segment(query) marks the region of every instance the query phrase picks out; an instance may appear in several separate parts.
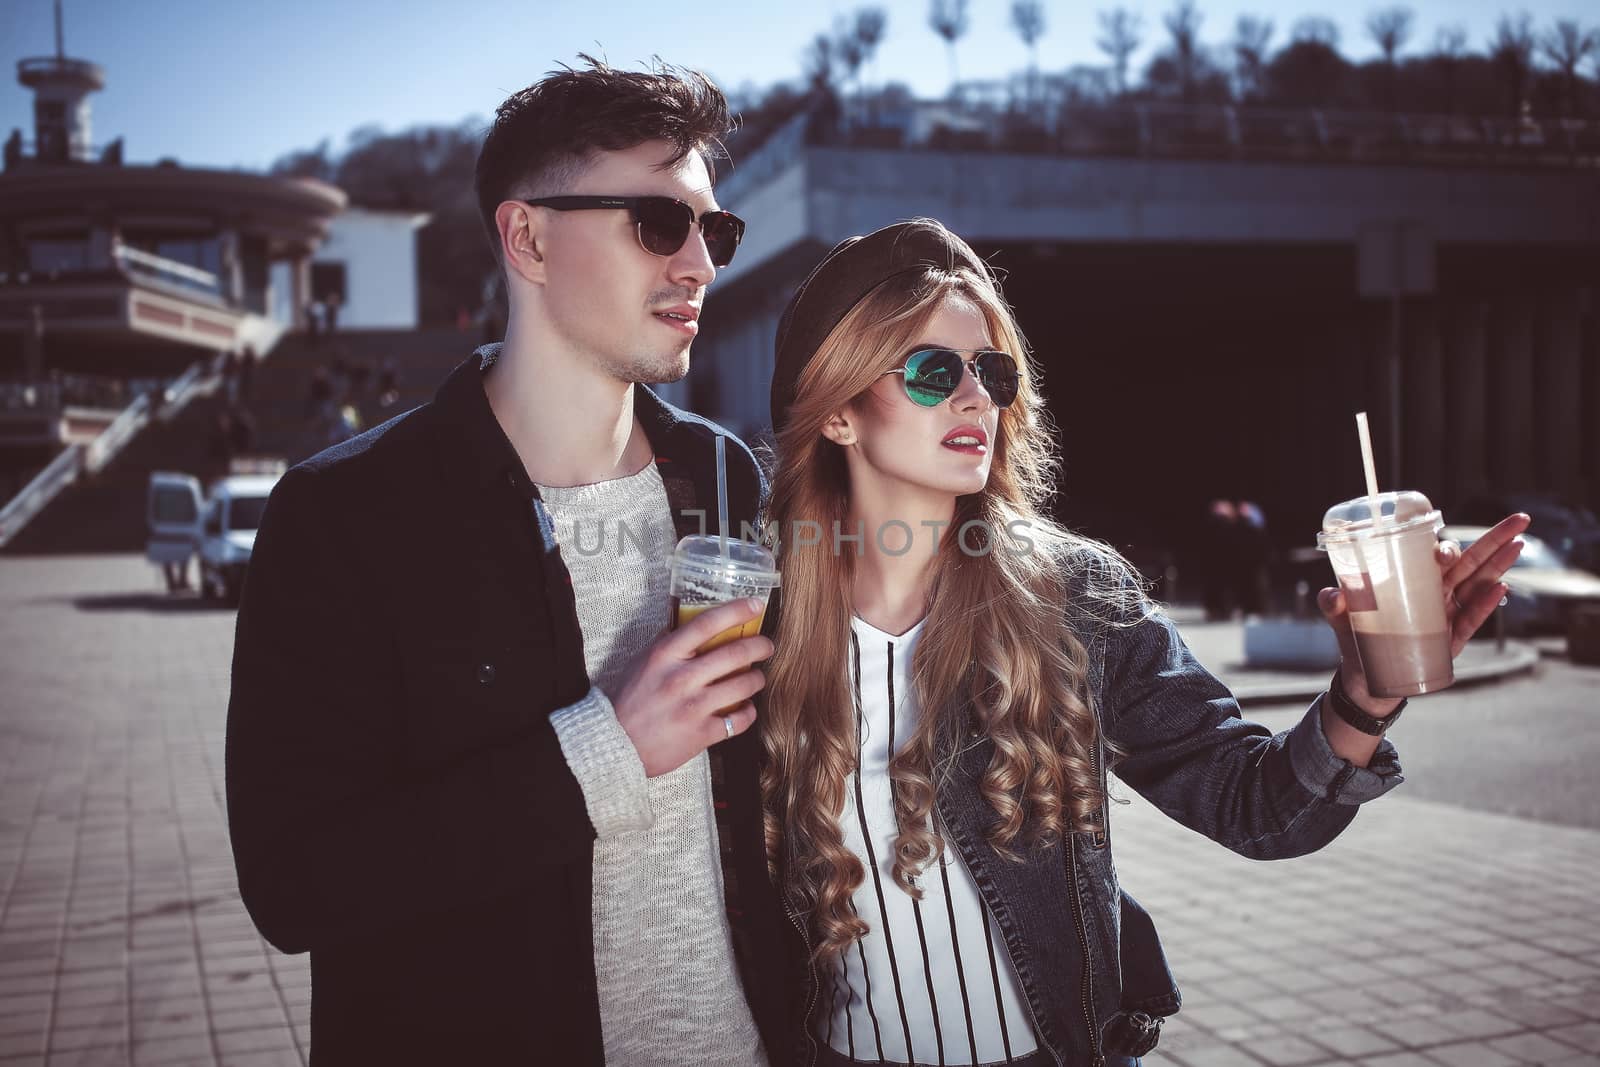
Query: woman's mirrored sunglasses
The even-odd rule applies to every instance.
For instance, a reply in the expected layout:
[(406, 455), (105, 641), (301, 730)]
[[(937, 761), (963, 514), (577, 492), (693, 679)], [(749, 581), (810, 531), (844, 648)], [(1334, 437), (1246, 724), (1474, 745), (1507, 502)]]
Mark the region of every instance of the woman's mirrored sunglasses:
[(906, 395), (919, 406), (934, 407), (950, 398), (959, 386), (964, 370), (970, 370), (989, 395), (995, 405), (1002, 408), (1009, 406), (1016, 398), (1019, 386), (1018, 366), (1007, 353), (996, 350), (974, 350), (971, 361), (964, 360), (960, 351), (938, 348), (928, 348), (915, 350), (907, 356), (902, 366), (884, 373), (902, 375)]
[(687, 240), (691, 227), (698, 221), (711, 261), (716, 267), (726, 267), (731, 261), (745, 231), (745, 222), (728, 211), (708, 211), (696, 218), (693, 208), (680, 200), (663, 196), (554, 196), (523, 201), (529, 205), (546, 207), (559, 211), (609, 209), (629, 210), (635, 223), (638, 239), (645, 251), (658, 256), (669, 256), (678, 252)]

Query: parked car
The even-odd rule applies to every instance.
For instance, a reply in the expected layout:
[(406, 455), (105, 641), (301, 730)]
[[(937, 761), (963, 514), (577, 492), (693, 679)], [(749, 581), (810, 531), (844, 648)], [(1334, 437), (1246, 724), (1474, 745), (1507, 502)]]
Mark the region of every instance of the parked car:
[(202, 504), (198, 481), (189, 475), (175, 472), (154, 472), (151, 476), (147, 493), (147, 534), (146, 555), (149, 561), (162, 567), (168, 591), (174, 593), (187, 587), (190, 562), (196, 552)]
[[(200, 595), (237, 604), (267, 498), (287, 465), (281, 460), (236, 461), (230, 474), (215, 481), (206, 493), (197, 477), (164, 471), (151, 475), (151, 516), (156, 514), (158, 502), (165, 519), (158, 530), (153, 518), (146, 556), (157, 563), (181, 557), (186, 570), (190, 554), (198, 557)], [(188, 514), (196, 517), (185, 525), (179, 519)], [(174, 585), (169, 572), (169, 591), (183, 587)]]
[[(1575, 605), (1587, 603), (1600, 604), (1600, 577), (1569, 565), (1563, 555), (1536, 536), (1526, 533), (1522, 535), (1524, 545), (1521, 555), (1504, 577), (1509, 589), (1507, 604), (1502, 609), (1507, 630), (1512, 633), (1565, 632)], [(1485, 526), (1451, 525), (1445, 527), (1441, 536), (1459, 542), (1464, 550), (1489, 531)]]
[(1469, 525), (1491, 526), (1506, 515), (1521, 511), (1532, 518), (1529, 531), (1562, 556), (1567, 565), (1600, 574), (1600, 519), (1589, 509), (1561, 499), (1554, 494), (1528, 491), (1478, 495), (1464, 501), (1458, 506), (1445, 511), (1451, 521)]

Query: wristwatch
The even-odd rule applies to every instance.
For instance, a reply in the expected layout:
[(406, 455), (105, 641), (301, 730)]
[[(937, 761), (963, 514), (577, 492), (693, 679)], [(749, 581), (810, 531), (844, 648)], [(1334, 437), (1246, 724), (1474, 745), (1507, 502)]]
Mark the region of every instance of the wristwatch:
[(1393, 712), (1382, 718), (1371, 716), (1352, 701), (1344, 691), (1340, 671), (1336, 671), (1328, 691), (1331, 707), (1335, 714), (1348, 725), (1370, 736), (1381, 736), (1400, 716), (1409, 700), (1403, 698)]

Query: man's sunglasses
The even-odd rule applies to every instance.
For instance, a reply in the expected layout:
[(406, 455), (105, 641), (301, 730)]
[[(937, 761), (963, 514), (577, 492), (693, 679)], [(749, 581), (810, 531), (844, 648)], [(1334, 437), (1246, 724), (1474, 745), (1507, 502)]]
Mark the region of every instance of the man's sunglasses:
[(947, 349), (929, 348), (914, 351), (905, 360), (903, 366), (889, 371), (884, 374), (901, 374), (907, 396), (916, 404), (926, 407), (934, 407), (949, 399), (959, 387), (964, 370), (970, 370), (998, 408), (1008, 407), (1016, 398), (1019, 386), (1019, 376), (1016, 364), (1007, 353), (996, 350), (976, 350), (970, 362), (963, 359), (961, 352)]
[(696, 218), (694, 210), (684, 202), (666, 196), (554, 196), (523, 201), (529, 205), (546, 207), (559, 211), (609, 209), (624, 209), (630, 212), (635, 223), (638, 239), (645, 251), (658, 256), (671, 256), (680, 250), (688, 238), (691, 227), (698, 221), (712, 264), (725, 268), (731, 261), (745, 231), (745, 222), (728, 211), (708, 211)]

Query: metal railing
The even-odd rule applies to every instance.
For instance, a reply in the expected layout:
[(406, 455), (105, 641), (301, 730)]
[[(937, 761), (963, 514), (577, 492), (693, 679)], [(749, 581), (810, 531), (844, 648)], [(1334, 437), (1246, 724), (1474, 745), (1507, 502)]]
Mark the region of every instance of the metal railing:
[(69, 445), (0, 510), (0, 547), (4, 547), (63, 490), (76, 481), (82, 470), (84, 445)]
[(142, 392), (92, 441), (81, 444), (70, 444), (0, 510), (0, 548), (5, 546), (61, 493), (83, 475), (98, 473), (125, 448), (152, 419), (169, 420), (191, 400), (215, 390), (226, 353), (209, 359), (195, 362), (178, 378), (164, 388)]
[(214, 294), (219, 293), (221, 288), (218, 275), (195, 266), (150, 253), (134, 247), (118, 244), (112, 254), (117, 263), (130, 273), (154, 276), (160, 280)]
[(892, 109), (849, 103), (833, 112), (818, 110), (794, 116), (729, 172), (718, 192), (730, 202), (791, 164), (810, 145), (910, 151), (979, 152), (1154, 159), (1224, 160), (1481, 167), (1600, 168), (1600, 121), (1572, 118), (1393, 114), (1148, 102), (1110, 103), (1077, 101), (1007, 105), (959, 100), (917, 103)]
[(83, 467), (89, 473), (97, 473), (129, 443), (150, 420), (151, 403), (149, 394), (142, 394), (122, 412), (84, 449)]

